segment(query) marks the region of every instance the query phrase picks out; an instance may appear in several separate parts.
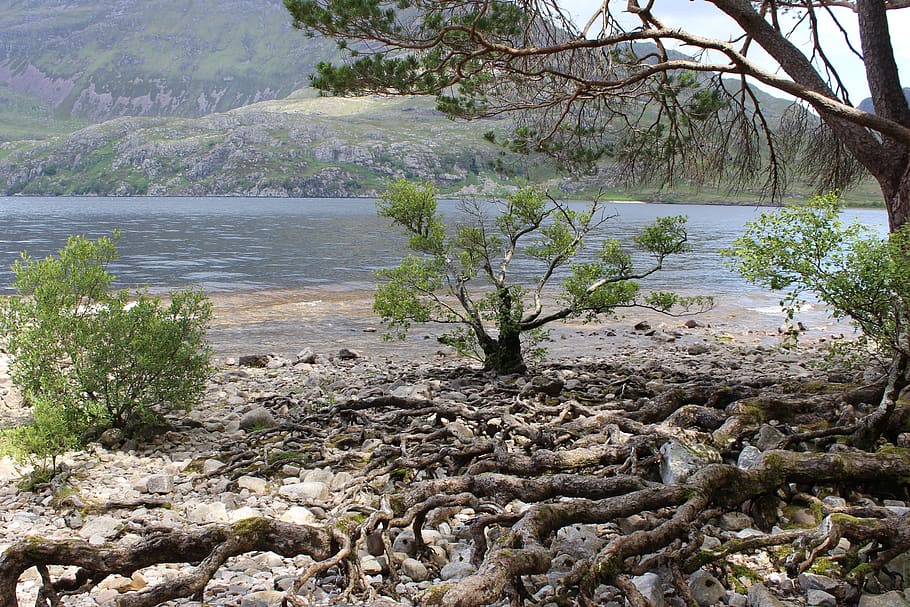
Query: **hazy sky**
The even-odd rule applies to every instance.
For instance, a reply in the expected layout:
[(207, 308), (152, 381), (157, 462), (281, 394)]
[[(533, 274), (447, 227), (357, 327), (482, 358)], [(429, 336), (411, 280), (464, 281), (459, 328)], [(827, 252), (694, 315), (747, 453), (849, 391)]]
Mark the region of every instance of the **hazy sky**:
[[(705, 0), (656, 0), (654, 12), (666, 25), (683, 28), (693, 33), (726, 40), (731, 36), (740, 33), (733, 22)], [(822, 27), (823, 39), (827, 42), (826, 51), (846, 82), (853, 104), (857, 103), (869, 95), (862, 61), (850, 52), (842, 36), (829, 19)], [(910, 86), (910, 32), (910, 9), (889, 11), (892, 41), (904, 86)], [(566, 7), (583, 25), (600, 3), (595, 0), (560, 0), (559, 5)], [(851, 11), (839, 8), (837, 13), (842, 22), (852, 28), (852, 42), (859, 49), (859, 40), (855, 33), (856, 18)], [(804, 28), (795, 32), (789, 39), (799, 45), (808, 43), (808, 33)], [(763, 65), (766, 69), (774, 69), (770, 62)], [(620, 9), (624, 3), (616, 1), (615, 6)], [(796, 20), (791, 16), (785, 16), (785, 20)]]

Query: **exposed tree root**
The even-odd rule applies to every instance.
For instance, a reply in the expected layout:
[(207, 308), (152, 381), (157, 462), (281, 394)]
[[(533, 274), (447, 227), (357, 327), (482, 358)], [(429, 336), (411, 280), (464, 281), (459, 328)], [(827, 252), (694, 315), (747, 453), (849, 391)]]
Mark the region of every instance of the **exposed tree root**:
[[(274, 430), (251, 433), (220, 456), (230, 464), (218, 473), (235, 478), (245, 473), (279, 474), (281, 462), (348, 470), (354, 478), (323, 505), (330, 518), (320, 527), (300, 526), (259, 517), (234, 524), (151, 534), (131, 545), (92, 546), (82, 541), (47, 541), (29, 537), (0, 556), (0, 607), (16, 607), (16, 581), (27, 568), (38, 565), (46, 605), (58, 605), (60, 592), (91, 588), (111, 573), (126, 575), (159, 563), (188, 563), (194, 566), (175, 580), (118, 596), (117, 607), (147, 607), (179, 597), (202, 596), (209, 581), (229, 557), (256, 551), (272, 551), (282, 556), (310, 555), (316, 562), (301, 573), (286, 598), (290, 605), (303, 606), (306, 585), (332, 569), (345, 577), (348, 595), (365, 598), (388, 587), (371, 584), (360, 570), (358, 550), (386, 556), (391, 567), (386, 581), (398, 582), (400, 557), (391, 551), (396, 532), (413, 529), (416, 556), (438, 572), (422, 530), (461, 519), (460, 541), (471, 544), (474, 572), (455, 582), (436, 583), (419, 598), (425, 606), (478, 607), (508, 599), (519, 605), (537, 592), (550, 593), (534, 600), (569, 605), (595, 604), (606, 588), (636, 606), (650, 606), (632, 578), (655, 569), (664, 569), (682, 602), (693, 604), (684, 576), (708, 565), (722, 568), (729, 558), (779, 545), (794, 548), (788, 568), (795, 576), (842, 538), (867, 547), (872, 570), (910, 547), (909, 519), (881, 506), (835, 508), (806, 493), (819, 484), (847, 488), (895, 487), (904, 492), (910, 473), (910, 450), (891, 446), (876, 452), (831, 444), (831, 437), (854, 437), (863, 420), (844, 414), (850, 406), (874, 408), (857, 400), (877, 390), (856, 390), (848, 396), (828, 389), (811, 392), (804, 386), (771, 388), (684, 378), (677, 386), (651, 392), (620, 368), (596, 385), (579, 383), (573, 391), (545, 377), (519, 388), (478, 374), (457, 378), (474, 389), (473, 397), (457, 403), (383, 396), (343, 402), (319, 412), (287, 395), (261, 404), (286, 411), (287, 423)], [(778, 530), (740, 538), (727, 535), (710, 548), (702, 547), (706, 529), (727, 513), (759, 512), (755, 526), (770, 529), (787, 500), (810, 505), (823, 521), (813, 528)], [(725, 457), (706, 458), (683, 484), (660, 483), (661, 445), (672, 439)], [(589, 526), (597, 542), (588, 554), (567, 556), (557, 549), (559, 534), (572, 527)], [(755, 463), (735, 466), (740, 451), (761, 439), (787, 448), (765, 448)], [(80, 568), (74, 578), (51, 580), (47, 565), (68, 565)], [(897, 434), (895, 404), (880, 435)], [(356, 502), (354, 496), (366, 492), (376, 496), (373, 503)], [(270, 458), (269, 451), (293, 454), (291, 459)], [(596, 401), (592, 391), (613, 395)]]

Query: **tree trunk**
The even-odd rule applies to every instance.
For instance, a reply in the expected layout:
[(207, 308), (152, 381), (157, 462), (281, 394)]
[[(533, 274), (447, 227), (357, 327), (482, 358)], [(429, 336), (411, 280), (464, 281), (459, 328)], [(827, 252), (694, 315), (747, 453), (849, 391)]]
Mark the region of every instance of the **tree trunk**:
[(910, 220), (910, 160), (907, 161), (899, 178), (893, 179), (879, 178), (878, 181), (884, 197), (888, 214), (890, 232), (896, 232)]
[(485, 358), (484, 365), (486, 369), (495, 371), (500, 374), (524, 373), (528, 370), (523, 357), (519, 332), (501, 333), (498, 339), (491, 340), (483, 346)]
[(527, 369), (522, 352), (520, 319), (522, 310), (515, 310), (515, 299), (510, 288), (501, 288), (496, 291), (495, 299), (497, 328), (499, 333), (498, 337), (494, 339), (485, 334), (481, 335), (475, 328), (481, 347), (484, 353), (484, 364), (486, 369), (495, 371), (500, 374), (525, 373)]

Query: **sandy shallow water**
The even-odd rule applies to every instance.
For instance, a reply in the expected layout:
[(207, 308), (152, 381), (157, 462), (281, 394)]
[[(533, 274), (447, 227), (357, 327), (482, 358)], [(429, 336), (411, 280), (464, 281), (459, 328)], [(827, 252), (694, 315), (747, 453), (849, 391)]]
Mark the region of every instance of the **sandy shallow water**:
[[(382, 341), (380, 320), (372, 311), (372, 292), (367, 290), (329, 287), (211, 294), (216, 316), (208, 336), (218, 358), (228, 358), (251, 354), (275, 354), (289, 359), (306, 347), (323, 356), (332, 356), (342, 348), (354, 349), (367, 357), (397, 361), (452, 355), (453, 350), (439, 343), (436, 338), (444, 331), (439, 325), (419, 325), (414, 327), (405, 341)], [(669, 334), (677, 345), (702, 342), (723, 341), (748, 345), (781, 343), (778, 330), (785, 318), (777, 305), (778, 298), (769, 292), (719, 296), (712, 310), (695, 316), (677, 318), (642, 309), (625, 309), (594, 323), (575, 321), (551, 324), (551, 340), (546, 344), (550, 357), (568, 358), (594, 355), (603, 349), (640, 341), (642, 345), (665, 341)], [(849, 324), (830, 319), (823, 308), (807, 309), (797, 317), (807, 328), (801, 339), (812, 342), (853, 334)], [(642, 320), (657, 331), (653, 336), (633, 329)], [(689, 330), (683, 325), (688, 318), (694, 318), (700, 326)]]

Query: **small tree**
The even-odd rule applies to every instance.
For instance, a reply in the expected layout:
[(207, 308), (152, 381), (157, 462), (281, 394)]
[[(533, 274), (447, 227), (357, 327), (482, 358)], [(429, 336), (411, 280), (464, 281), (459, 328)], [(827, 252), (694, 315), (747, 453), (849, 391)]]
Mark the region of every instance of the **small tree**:
[(887, 357), (906, 348), (898, 339), (901, 303), (910, 299), (910, 265), (896, 263), (897, 253), (908, 236), (903, 230), (884, 238), (875, 234), (871, 228), (859, 223), (845, 224), (841, 218), (841, 202), (835, 193), (813, 198), (805, 206), (793, 206), (761, 214), (758, 219), (746, 224), (744, 234), (734, 241), (734, 248), (722, 252), (730, 258), (730, 265), (751, 283), (784, 293), (780, 305), (790, 320), (805, 302), (808, 293), (830, 306), (835, 318), (850, 319)]
[(910, 356), (907, 328), (910, 299), (910, 265), (904, 253), (910, 249), (910, 231), (905, 227), (881, 237), (860, 223), (845, 224), (840, 217), (841, 203), (836, 194), (814, 197), (806, 206), (793, 206), (762, 214), (757, 220), (747, 223), (744, 235), (734, 241), (734, 247), (723, 252), (731, 258), (730, 265), (751, 283), (775, 290), (786, 290), (780, 304), (790, 319), (805, 301), (806, 294), (812, 294), (829, 306), (835, 318), (850, 319), (891, 363), (888, 382), (882, 404), (857, 437), (858, 442), (867, 443), (880, 433), (895, 405), (896, 397), (907, 384), (906, 362)]
[[(211, 305), (203, 293), (192, 290), (172, 293), (168, 305), (145, 292), (111, 291), (114, 276), (107, 271), (107, 265), (117, 257), (116, 248), (119, 233), (90, 242), (83, 236), (72, 236), (58, 256), (36, 261), (26, 254), (12, 266), (18, 295), (5, 302), (0, 313), (4, 340), (12, 356), (11, 374), (27, 401), (35, 405), (34, 437), (46, 432), (79, 434), (77, 443), (106, 427), (118, 427), (132, 434), (159, 421), (161, 413), (170, 409), (187, 409), (201, 399), (210, 369), (210, 351), (204, 339), (211, 316)], [(70, 445), (68, 439), (51, 441), (62, 449)]]
[[(659, 292), (641, 296), (637, 281), (659, 270), (667, 257), (687, 251), (686, 219), (681, 216), (660, 218), (643, 230), (635, 243), (652, 257), (654, 265), (643, 271), (635, 271), (631, 255), (614, 239), (606, 240), (591, 262), (572, 263), (589, 234), (610, 219), (596, 201), (584, 212), (575, 211), (532, 188), (521, 189), (495, 205), (495, 213), (489, 213), (478, 203), (463, 203), (467, 221), (450, 229), (437, 211), (434, 187), (428, 183), (417, 185), (401, 180), (391, 184), (377, 202), (378, 213), (409, 234), (408, 248), (413, 252), (398, 267), (377, 273), (383, 281), (376, 292), (374, 308), (390, 331), (389, 337), (403, 338), (413, 322), (450, 324), (456, 327), (442, 339), (464, 354), (477, 356), (490, 369), (502, 373), (526, 371), (525, 354), (546, 323), (584, 316), (590, 319), (622, 307), (642, 306), (668, 312), (675, 306), (710, 305), (708, 298), (682, 298), (673, 293)], [(540, 267), (540, 274), (529, 287), (508, 282), (515, 257), (523, 256)], [(553, 310), (545, 313), (545, 288), (565, 266), (569, 270)], [(469, 293), (469, 284), (480, 284), (478, 290)]]

